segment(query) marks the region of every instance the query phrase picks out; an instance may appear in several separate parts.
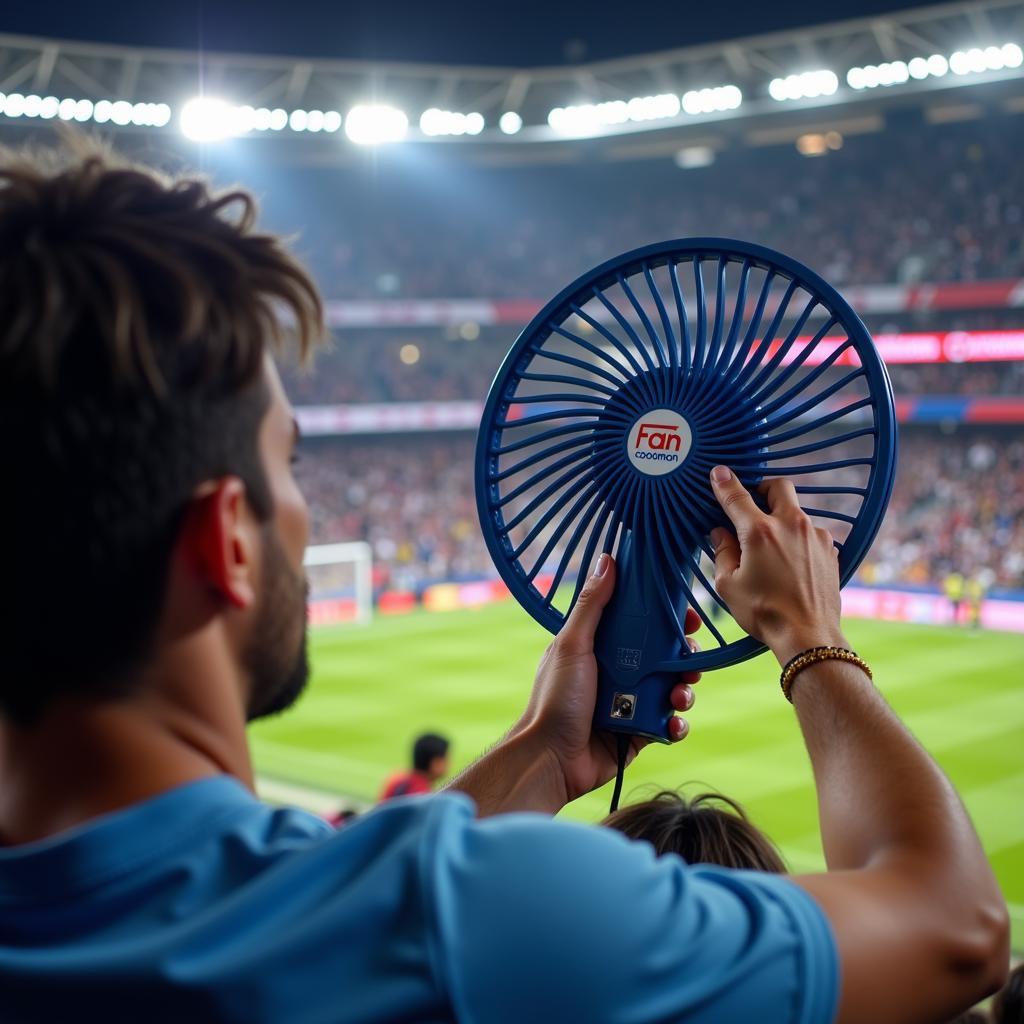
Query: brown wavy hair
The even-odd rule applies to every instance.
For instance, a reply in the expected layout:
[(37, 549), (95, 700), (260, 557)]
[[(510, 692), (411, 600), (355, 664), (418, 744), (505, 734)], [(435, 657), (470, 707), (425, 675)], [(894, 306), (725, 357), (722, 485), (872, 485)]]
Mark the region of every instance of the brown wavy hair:
[(708, 864), (786, 874), (786, 866), (773, 842), (753, 824), (740, 804), (721, 794), (705, 792), (689, 798), (675, 791), (661, 791), (651, 799), (624, 807), (607, 816), (601, 824), (621, 832), (630, 838), (650, 842), (659, 856), (669, 853), (677, 854), (690, 864)]
[(256, 203), (243, 188), (217, 192), (197, 176), (171, 178), (129, 162), (83, 136), (69, 136), (57, 149), (0, 151), (0, 481), (0, 537), (6, 549), (0, 594), (0, 713), (26, 723), (58, 695), (103, 696), (121, 692), (149, 650), (162, 602), (171, 553), (185, 509), (200, 483), (230, 474), (242, 478), (251, 507), (263, 519), (270, 518), (271, 500), (257, 448), (258, 428), (269, 402), (263, 370), (265, 353), (291, 351), (304, 361), (323, 335), (322, 302), (310, 277), (277, 237), (256, 229)]

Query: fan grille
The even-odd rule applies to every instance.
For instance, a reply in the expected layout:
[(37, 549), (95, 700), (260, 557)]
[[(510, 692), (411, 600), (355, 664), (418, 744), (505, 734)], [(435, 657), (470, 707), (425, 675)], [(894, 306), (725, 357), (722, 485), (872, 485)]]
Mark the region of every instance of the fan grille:
[(666, 611), (681, 634), (678, 611), (681, 596), (698, 611), (711, 638), (688, 667), (716, 667), (749, 657), (763, 648), (749, 637), (726, 640), (728, 610), (714, 588), (708, 532), (727, 522), (710, 489), (709, 472), (719, 462), (731, 466), (748, 487), (777, 474), (794, 477), (805, 511), (834, 533), (844, 582), (852, 575), (877, 532), (895, 473), (895, 421), (889, 379), (865, 328), (842, 298), (815, 274), (779, 253), (731, 240), (700, 239), (671, 242), (628, 253), (586, 275), (548, 304), (521, 335), (498, 373), (485, 409), (477, 453), (477, 493), (484, 533), (498, 570), (520, 602), (546, 627), (557, 632), (600, 552), (616, 553), (628, 530), (640, 534)]

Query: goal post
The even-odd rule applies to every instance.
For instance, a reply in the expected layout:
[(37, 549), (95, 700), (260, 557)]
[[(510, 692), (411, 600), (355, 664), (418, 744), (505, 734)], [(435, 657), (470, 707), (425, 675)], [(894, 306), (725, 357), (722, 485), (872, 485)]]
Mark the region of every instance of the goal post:
[(367, 625), (373, 618), (372, 548), (368, 543), (360, 541), (309, 546), (306, 550), (304, 560), (310, 585), (310, 613), (312, 622), (352, 621)]

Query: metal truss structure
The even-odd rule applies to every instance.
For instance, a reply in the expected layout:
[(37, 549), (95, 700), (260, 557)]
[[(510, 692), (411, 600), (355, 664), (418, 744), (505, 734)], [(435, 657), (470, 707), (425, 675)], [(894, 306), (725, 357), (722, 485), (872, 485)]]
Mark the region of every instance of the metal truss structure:
[[(555, 67), (484, 67), (236, 55), (138, 48), (0, 35), (0, 94), (138, 104), (165, 103), (175, 111), (198, 92), (257, 108), (346, 112), (356, 104), (386, 103), (408, 112), (413, 125), (409, 138), (426, 139), (414, 126), (426, 108), (480, 112), (487, 123), (481, 134), (440, 140), (465, 145), (543, 143), (560, 138), (547, 121), (552, 108), (574, 104), (599, 104), (731, 85), (742, 90), (743, 102), (737, 109), (686, 112), (653, 120), (626, 120), (589, 134), (616, 136), (658, 132), (678, 138), (706, 123), (775, 116), (781, 111), (858, 104), (865, 112), (896, 97), (947, 91), (963, 85), (1013, 81), (1018, 100), (1024, 67), (1007, 67), (975, 74), (904, 80), (898, 87), (856, 90), (847, 84), (848, 69), (1012, 43), (1024, 45), (1024, 0), (963, 0), (933, 7), (607, 61)], [(833, 93), (779, 101), (770, 94), (771, 81), (814, 69), (831, 69), (840, 83)], [(506, 136), (498, 128), (499, 117), (509, 111), (521, 116), (522, 130)], [(126, 122), (123, 130), (154, 130)]]

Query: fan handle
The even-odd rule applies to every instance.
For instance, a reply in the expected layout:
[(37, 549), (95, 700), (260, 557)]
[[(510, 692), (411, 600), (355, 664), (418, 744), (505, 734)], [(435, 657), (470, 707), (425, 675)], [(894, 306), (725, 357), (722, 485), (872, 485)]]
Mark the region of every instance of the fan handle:
[[(681, 593), (675, 601), (678, 623), (672, 621), (661, 596), (657, 592), (657, 579), (662, 567), (645, 564), (648, 556), (641, 535), (626, 530), (616, 557), (616, 584), (614, 593), (602, 616), (595, 638), (595, 652), (598, 662), (598, 691), (593, 724), (596, 730), (639, 736), (665, 743), (670, 742), (669, 723), (674, 712), (669, 695), (679, 679), (679, 672), (658, 671), (666, 661), (677, 661), (691, 654), (689, 647), (679, 642), (679, 624), (684, 623), (687, 605)], [(676, 637), (675, 649), (667, 659), (663, 649), (655, 659), (647, 638), (661, 638), (666, 636)]]

